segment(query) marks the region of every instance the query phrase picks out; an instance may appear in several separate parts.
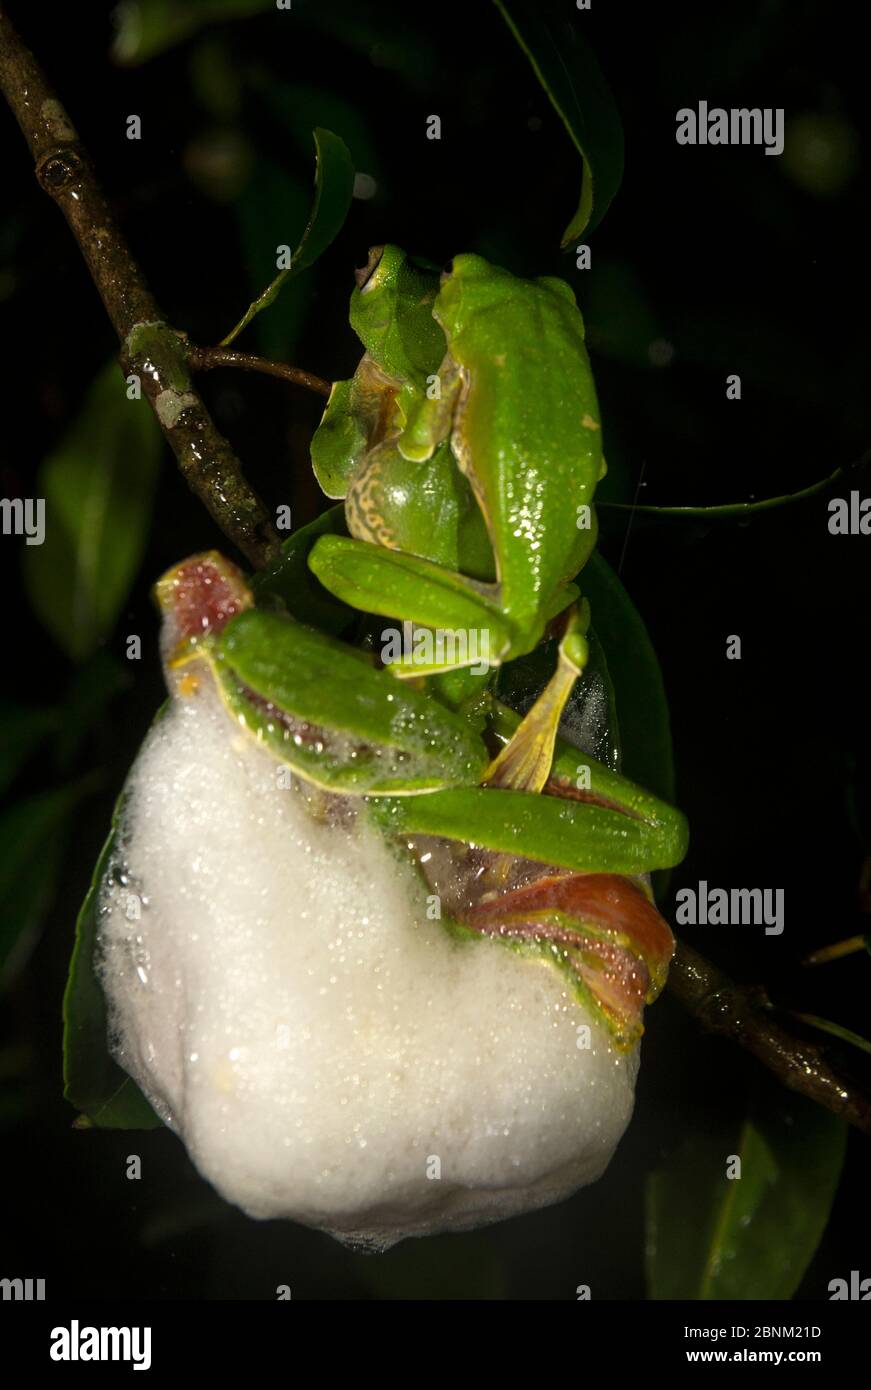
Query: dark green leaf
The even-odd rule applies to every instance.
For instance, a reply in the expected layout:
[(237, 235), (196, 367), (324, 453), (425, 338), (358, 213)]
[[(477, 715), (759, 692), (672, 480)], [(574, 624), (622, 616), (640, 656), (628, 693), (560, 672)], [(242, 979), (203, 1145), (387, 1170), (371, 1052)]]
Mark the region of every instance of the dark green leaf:
[(135, 2), (116, 5), (113, 16), (116, 30), (112, 51), (113, 60), (125, 66), (139, 64), (186, 40), (202, 28), (212, 23), (246, 17), (269, 10), (275, 10), (275, 0), (135, 0)]
[(622, 179), (624, 151), (622, 125), (611, 93), (594, 56), (580, 30), (583, 18), (556, 0), (494, 0), (524, 52), (578, 150), (583, 161), (583, 178), (579, 206), (562, 238), (562, 247), (569, 247), (585, 230), (590, 231), (600, 222)]
[(578, 680), (564, 709), (560, 730), (562, 736), (567, 737), (611, 769), (619, 771), (623, 763), (616, 695), (603, 646), (592, 624), (587, 633), (590, 658), (582, 677)]
[[(560, 736), (586, 752), (613, 770), (619, 770), (621, 762), (619, 730), (615, 695), (603, 647), (591, 627), (588, 633), (590, 657), (584, 673), (575, 684), (563, 710), (559, 730)], [(555, 670), (557, 642), (553, 640), (538, 647), (534, 651), (499, 667), (495, 689), (497, 695), (521, 715), (525, 715), (541, 694)]]
[(281, 600), (292, 617), (332, 635), (339, 636), (357, 614), (331, 595), (320, 583), (308, 567), (308, 555), (317, 539), (323, 534), (348, 535), (344, 513), (344, 504), (340, 503), (324, 512), (312, 522), (296, 531), (283, 543), (279, 559), (268, 569), (257, 574), (252, 581), (252, 587), (258, 604), (274, 596)]
[(60, 726), (61, 711), (49, 708), (34, 708), (16, 705), (8, 701), (1, 701), (0, 706), (0, 792), (4, 792), (11, 783), (19, 770), (44, 740)]
[[(338, 41), (359, 53), (365, 63), (389, 72), (405, 69), (404, 77), (416, 87), (431, 79), (438, 63), (438, 50), (429, 40), (425, 26), (414, 32), (407, 13), (398, 26), (390, 9), (374, 0), (335, 0), (327, 7), (319, 0), (292, 0), (292, 6), (279, 15), (295, 26), (302, 23), (325, 33), (332, 44)], [(190, 39), (206, 27), (277, 12), (276, 0), (129, 0), (116, 6), (113, 15), (117, 31), (111, 52), (115, 62), (133, 67)]]
[(224, 33), (204, 35), (203, 40), (192, 47), (189, 64), (191, 90), (201, 107), (223, 126), (236, 121), (242, 109), (242, 75), (231, 44)]
[(618, 576), (600, 553), (596, 550), (577, 579), (583, 594), (590, 602), (596, 634), (604, 649), (609, 674), (614, 688), (622, 749), (624, 775), (667, 801), (674, 799), (674, 768), (668, 707), (659, 662), (643, 621)]
[(367, 70), (389, 74), (401, 73), (404, 82), (417, 92), (433, 82), (438, 75), (441, 56), (439, 46), (432, 43), (428, 11), (405, 9), (402, 13), (402, 23), (397, 25), (395, 8), (384, 4), (384, 0), (334, 0), (326, 7), (321, 0), (294, 0), (294, 11), (302, 22), (325, 34), (331, 43), (340, 42), (356, 52)]
[[(737, 1300), (789, 1299), (796, 1290), (823, 1234), (839, 1179), (846, 1140), (846, 1124), (810, 1100), (776, 1090), (773, 1083), (766, 1089), (766, 1102), (741, 1125), (716, 1133), (709, 1127), (688, 1137), (660, 1170), (649, 1179), (647, 1194), (647, 1267), (649, 1296), (654, 1299)], [(741, 1177), (726, 1177), (730, 1155), (741, 1158)]]
[(67, 654), (78, 662), (88, 657), (112, 629), (125, 602), (145, 547), (161, 448), (161, 433), (146, 400), (128, 400), (124, 379), (113, 361), (101, 370), (87, 394), (79, 414), (58, 448), (42, 463), (37, 484), (38, 495), (45, 499), (45, 543), (24, 548), (25, 586), (35, 613)]
[(853, 1031), (835, 1022), (815, 1015), (794, 1011), (789, 1011), (792, 1016), (804, 1022), (810, 1026), (848, 1043), (871, 1055), (871, 1042)]
[(63, 854), (66, 827), (73, 810), (90, 785), (89, 780), (80, 782), (29, 798), (9, 808), (0, 818), (0, 980), (5, 985), (24, 965), (54, 898)]
[[(604, 650), (607, 670), (615, 703), (623, 775), (669, 802), (675, 799), (674, 764), (668, 705), (659, 661), (643, 621), (616, 573), (597, 549), (578, 578), (583, 595), (590, 601), (596, 635)], [(652, 877), (656, 899), (661, 901), (669, 890), (670, 870), (656, 872)]]
[[(286, 229), (294, 229), (304, 224), (309, 211), (309, 193), (302, 180), (289, 173), (267, 158), (259, 158), (253, 176), (235, 203), (248, 281), (254, 291), (274, 272), (277, 243), (287, 239)], [(311, 299), (313, 287), (311, 277), (300, 276), (289, 281), (269, 313), (257, 315), (252, 329), (257, 353), (274, 360), (287, 360), (293, 357)]]
[(113, 817), (112, 829), (95, 868), (91, 885), (77, 921), (76, 938), (64, 1000), (64, 1062), (65, 1096), (85, 1117), (88, 1124), (102, 1128), (143, 1129), (159, 1127), (160, 1121), (135, 1084), (109, 1055), (107, 1035), (107, 1011), (103, 992), (93, 968), (97, 928), (98, 888), (112, 857), (115, 831), (123, 799), (123, 793)]
[(134, 663), (121, 661), (107, 649), (100, 649), (83, 665), (75, 670), (65, 693), (63, 711), (63, 721), (56, 740), (56, 753), (60, 770), (67, 770), (72, 766), (85, 740), (104, 720), (111, 701), (121, 692), (130, 688), (133, 682), (131, 670)]
[[(368, 126), (366, 110), (341, 92), (295, 80), (291, 86), (264, 66), (246, 70), (246, 82), (259, 97), (271, 122), (278, 122), (282, 130), (282, 145), (285, 132), (302, 155), (308, 159), (312, 128), (315, 123), (325, 126), (343, 140), (349, 150), (355, 169), (377, 176), (380, 170), (378, 147)], [(331, 6), (321, 17), (329, 29), (335, 22), (335, 6)], [(310, 9), (307, 18), (315, 19), (314, 9)]]
[(223, 345), (230, 344), (256, 315), (271, 304), (287, 281), (315, 262), (341, 229), (351, 203), (354, 183), (354, 167), (345, 143), (330, 131), (318, 127), (314, 132), (316, 156), (315, 194), (310, 219), (297, 248), (292, 254), (290, 266), (280, 272), (251, 305), (238, 323), (223, 341)]

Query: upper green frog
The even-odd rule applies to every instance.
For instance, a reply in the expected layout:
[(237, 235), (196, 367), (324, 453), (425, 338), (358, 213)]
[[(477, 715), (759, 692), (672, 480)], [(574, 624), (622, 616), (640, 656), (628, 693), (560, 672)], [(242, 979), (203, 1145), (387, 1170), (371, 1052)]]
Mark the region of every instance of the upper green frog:
[[(346, 602), (385, 615), (448, 628), (476, 624), (489, 628), (491, 665), (528, 652), (538, 643), (548, 622), (577, 596), (572, 581), (596, 544), (596, 522), (592, 504), (596, 484), (604, 473), (598, 405), (584, 338), (584, 324), (569, 285), (555, 278), (522, 279), (474, 254), (459, 255), (442, 275), (430, 312), (446, 348), (436, 370), (426, 373), (426, 353), (400, 367), (389, 424), (369, 450), (361, 449), (353, 461), (358, 479), (380, 463), (379, 449), (388, 441), (391, 459), (402, 459), (419, 481), (432, 461), (445, 459), (445, 478), (456, 468), (471, 486), (489, 541), (493, 577), (483, 575), (481, 563), (465, 564), (462, 548), (454, 565), (437, 555), (430, 508), (421, 528), (401, 545), (348, 523), (353, 535), (376, 542), (377, 549), (335, 536), (323, 538), (312, 551), (311, 566), (323, 583)], [(398, 297), (391, 312), (409, 324), (411, 306)], [(446, 491), (440, 476), (429, 487), (429, 496), (437, 501)], [(419, 313), (426, 300), (424, 296), (414, 302)]]

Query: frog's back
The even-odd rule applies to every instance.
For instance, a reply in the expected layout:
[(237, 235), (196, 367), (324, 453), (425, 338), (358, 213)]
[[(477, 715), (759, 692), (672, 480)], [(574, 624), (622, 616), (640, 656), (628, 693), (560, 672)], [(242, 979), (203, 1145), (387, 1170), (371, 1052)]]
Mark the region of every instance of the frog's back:
[(584, 342), (583, 322), (570, 288), (562, 281), (516, 279), (504, 272), (488, 294), (479, 288), (473, 310), (464, 313), (460, 302), (450, 351), (465, 379), (453, 445), (461, 468), (468, 474), (487, 518), (496, 555), (505, 614), (531, 633), (540, 626), (542, 605), (580, 569), (595, 544), (595, 519), (590, 509), (602, 466), (601, 432), (595, 389)]

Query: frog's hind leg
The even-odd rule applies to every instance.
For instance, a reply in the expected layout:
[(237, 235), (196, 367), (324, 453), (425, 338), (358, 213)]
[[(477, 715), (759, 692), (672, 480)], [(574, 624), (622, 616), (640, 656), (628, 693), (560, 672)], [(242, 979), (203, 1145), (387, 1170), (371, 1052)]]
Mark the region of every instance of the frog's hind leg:
[(543, 791), (550, 777), (558, 728), (563, 710), (576, 681), (583, 671), (590, 656), (586, 635), (590, 620), (590, 606), (584, 599), (579, 606), (571, 609), (559, 647), (557, 668), (544, 690), (490, 766), (485, 779), (485, 785), (535, 793)]

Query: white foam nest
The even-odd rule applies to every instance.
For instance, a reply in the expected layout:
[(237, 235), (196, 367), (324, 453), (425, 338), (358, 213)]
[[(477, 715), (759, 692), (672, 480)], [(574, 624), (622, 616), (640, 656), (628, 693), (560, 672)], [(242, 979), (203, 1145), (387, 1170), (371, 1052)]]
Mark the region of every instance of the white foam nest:
[(359, 820), (351, 829), (317, 822), (280, 765), (234, 724), (205, 683), (193, 699), (175, 700), (148, 737), (131, 772), (115, 860), (101, 888), (99, 953), (116, 1057), (185, 1145), (195, 1165), (223, 1196), (254, 1218), (291, 1218), (361, 1247), (383, 1250), (406, 1236), (471, 1228), (555, 1203), (602, 1175), (631, 1116), (638, 1056), (615, 1053), (604, 1030), (575, 1002), (559, 972), (491, 942), (457, 942), (427, 911), (426, 891), (413, 870)]

